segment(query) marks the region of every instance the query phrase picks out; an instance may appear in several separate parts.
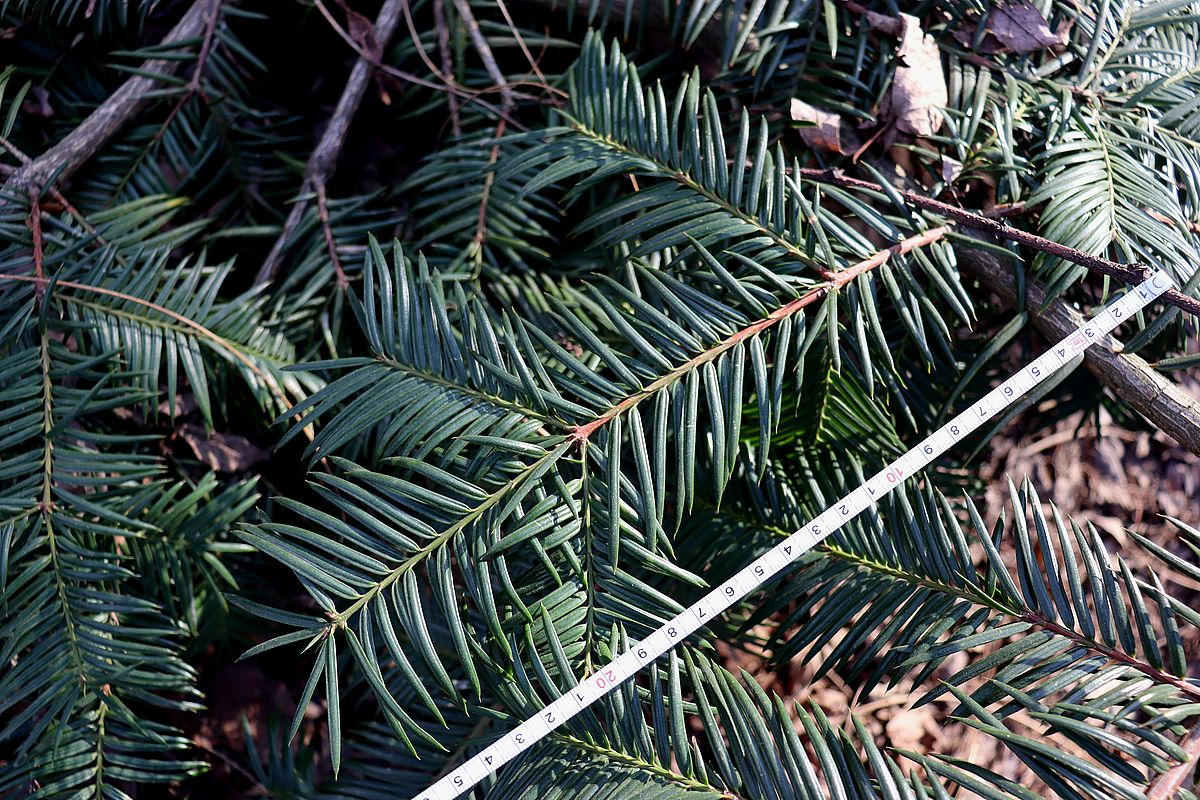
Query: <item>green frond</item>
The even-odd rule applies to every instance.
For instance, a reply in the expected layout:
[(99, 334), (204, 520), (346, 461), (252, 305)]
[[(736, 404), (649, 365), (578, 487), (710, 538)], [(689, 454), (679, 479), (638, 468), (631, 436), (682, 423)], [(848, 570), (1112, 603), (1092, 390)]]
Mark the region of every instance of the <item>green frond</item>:
[(283, 336), (267, 327), (262, 320), (263, 297), (254, 291), (223, 301), (220, 288), (232, 269), (231, 263), (211, 268), (200, 263), (169, 266), (169, 251), (152, 252), (131, 260), (118, 259), (115, 250), (106, 247), (92, 259), (82, 259), (60, 273), (63, 289), (57, 297), (80, 328), (81, 338), (97, 353), (120, 351), (129, 371), (141, 376), (137, 382), (147, 396), (141, 407), (149, 411), (159, 405), (159, 382), (165, 387), (169, 417), (178, 413), (174, 399), (185, 379), (207, 424), (213, 424), (213, 389), (224, 388), (233, 374), (249, 389), (257, 402), (266, 410), (285, 410), (293, 399), (319, 388), (320, 382), (308, 374), (282, 371), (294, 363), (294, 348)]
[[(817, 675), (833, 670), (866, 693), (881, 680), (894, 681), (913, 671), (919, 685), (953, 654), (986, 649), (921, 697), (920, 705), (950, 693), (961, 702), (954, 714), (1004, 744), (1066, 797), (1102, 797), (1108, 791), (1139, 798), (1147, 783), (1183, 755), (1174, 738), (1189, 725), (1200, 689), (1187, 679), (1180, 627), (1194, 624), (1150, 572), (1139, 579), (1122, 557), (1112, 558), (1096, 530), (1065, 520), (1051, 504), (1048, 514), (1028, 481), (1019, 491), (1012, 486), (1013, 515), (989, 529), (969, 499), (965, 527), (954, 507), (937, 493), (913, 489), (890, 494), (883, 507), (846, 527), (803, 560), (793, 580), (764, 596), (768, 600), (742, 622), (744, 630), (770, 618), (777, 633), (760, 645), (779, 663), (822, 656)], [(1019, 711), (1030, 712), (1046, 729), (1043, 736), (1060, 736), (1087, 754), (1086, 767), (1076, 756), (1064, 756), (1006, 728), (1002, 720)], [(1015, 546), (1017, 565), (1008, 566), (999, 553), (1008, 541)], [(1154, 709), (1151, 718), (1132, 722), (1129, 716), (1144, 706)], [(754, 527), (753, 516), (729, 522)], [(977, 568), (974, 554), (983, 551), (983, 565)], [(1113, 756), (1114, 748), (1136, 763)], [(837, 634), (836, 648), (825, 650)]]
[(147, 596), (157, 599), (167, 616), (185, 623), (191, 636), (201, 636), (203, 623), (212, 618), (214, 609), (222, 614), (228, 609), (224, 592), (236, 590), (238, 585), (225, 561), (226, 554), (248, 552), (248, 548), (230, 539), (228, 532), (259, 501), (254, 478), (222, 486), (213, 473), (207, 473), (193, 486), (179, 481), (166, 487), (154, 485), (144, 493), (142, 517), (157, 529), (152, 534), (127, 540), (135, 571)]
[[(1045, 205), (1040, 224), (1044, 236), (1088, 253), (1163, 265), (1182, 283), (1187, 283), (1194, 273), (1197, 253), (1194, 243), (1179, 226), (1162, 220), (1186, 219), (1176, 194), (1156, 176), (1163, 161), (1171, 161), (1146, 130), (1132, 124), (1080, 109), (1077, 115), (1060, 123), (1065, 130), (1041, 156), (1040, 187), (1026, 202)], [(1082, 267), (1056, 259), (1042, 258), (1051, 289), (1059, 289), (1080, 279), (1086, 271)], [(1200, 148), (1192, 154), (1193, 164), (1200, 164)], [(1199, 196), (1193, 194), (1190, 204), (1194, 206)]]
[[(102, 423), (104, 413), (145, 400), (131, 373), (121, 371), (113, 352), (93, 355), (69, 351), (62, 340), (72, 327), (32, 312), (32, 288), (11, 290), (5, 300), (22, 323), (11, 333), (16, 344), (2, 356), (5, 431), (0, 489), (4, 581), (0, 585), (0, 652), (7, 667), (0, 677), (0, 738), (16, 747), (22, 766), (0, 778), (0, 790), (7, 796), (24, 796), (28, 784), (36, 780), (45, 796), (65, 789), (107, 796), (118, 791), (112, 783), (134, 779), (160, 783), (193, 774), (204, 765), (186, 758), (187, 742), (170, 727), (153, 720), (154, 710), (195, 711), (194, 670), (180, 658), (181, 626), (163, 614), (159, 606), (127, 590), (134, 576), (118, 542), (159, 533), (160, 529), (140, 513), (149, 486), (161, 479), (161, 463), (137, 447), (145, 437), (109, 432)], [(54, 302), (55, 286), (49, 286), (43, 308)]]
[[(0, 1), (0, 35), (15, 53), (0, 74), (0, 178), (53, 153), (72, 131), (101, 135), (33, 195), (17, 180), (0, 185), (0, 754), (0, 798), (212, 793), (210, 780), (269, 797), (412, 798), (554, 702), (811, 519), (1039, 347), (1039, 310), (989, 295), (956, 260), (965, 247), (1009, 258), (1019, 287), (1035, 280), (1083, 311), (1118, 290), (989, 222), (999, 241), (977, 239), (966, 220), (975, 212), (1107, 258), (1165, 266), (1186, 294), (1195, 294), (1200, 193), (1199, 8), (1194, 0), (922, 3), (761, 0), (383, 3), (380, 21), (341, 4), (282, 4), (268, 15), (242, 2)], [(1089, 510), (1044, 504), (1031, 482), (1011, 486), (1003, 515), (972, 502), (985, 489), (976, 452), (942, 458), (756, 590), (610, 691), (479, 785), (473, 797), (832, 798), (1141, 798), (1161, 796), (1192, 756), (1200, 687), (1190, 672), (1199, 617), (1187, 587), (1199, 580), (1200, 530), (1185, 516), (1114, 539), (1087, 524)], [(1076, 359), (972, 439), (979, 449), (1020, 414), (1020, 438), (1103, 406), (1128, 427), (1133, 413)], [(282, 721), (267, 703), (244, 723), (245, 752), (210, 737), (200, 704), (227, 705), (216, 671), (242, 650), (296, 697)], [(909, 138), (889, 114), (912, 68), (895, 44), (915, 24), (938, 46), (916, 78), (946, 85), (938, 131)], [(1193, 363), (1194, 319), (1147, 308), (1126, 344), (1163, 372)], [(910, 750), (879, 730), (873, 699), (900, 688), (944, 730)], [(147, 59), (167, 59), (147, 94), (100, 129), (86, 122)], [(831, 151), (787, 113), (793, 97), (820, 107), (863, 144)], [(839, 685), (846, 708), (824, 707), (762, 678), (775, 666)], [(205, 23), (186, 43), (159, 43), (181, 12)], [(981, 740), (997, 762), (968, 763), (953, 738)], [(331, 108), (338, 152), (313, 152)], [(198, 421), (218, 473), (199, 468)]]
[(413, 206), (409, 215), (414, 227), (412, 250), (421, 251), (442, 271), (485, 269), (498, 277), (515, 267), (528, 269), (546, 263), (555, 213), (545, 200), (536, 196), (520, 196), (520, 189), (533, 174), (518, 172), (497, 180), (494, 165), (511, 161), (519, 151), (520, 138), (495, 136), (495, 129), (489, 128), (480, 133), (467, 134), (454, 145), (438, 149), (406, 181), (401, 191), (413, 195)]
[[(727, 144), (714, 94), (701, 90), (699, 75), (689, 77), (670, 100), (661, 84), (644, 89), (635, 68), (615, 49), (607, 56), (598, 38), (590, 35), (571, 77), (572, 91), (566, 126), (536, 134), (544, 143), (513, 159), (497, 173), (497, 181), (509, 178), (513, 171), (540, 167), (540, 173), (525, 185), (525, 192), (541, 191), (546, 186), (574, 181), (566, 201), (578, 200), (595, 187), (610, 186), (617, 177), (635, 176), (634, 191), (619, 193), (577, 227), (577, 234), (600, 232), (591, 246), (604, 249), (619, 247), (634, 258), (661, 253), (669, 262), (694, 240), (705, 264), (716, 264), (751, 292), (810, 286), (873, 257), (882, 249), (920, 233), (926, 224), (904, 209), (902, 218), (889, 218), (845, 192), (801, 185), (798, 162), (774, 146), (765, 119), (754, 122), (744, 110), (738, 135)], [(948, 329), (934, 295), (965, 321), (970, 309), (948, 245), (934, 241), (908, 255), (897, 254), (837, 290), (855, 314), (857, 326), (873, 335), (881, 334), (880, 298), (886, 294), (924, 355), (934, 361), (933, 347), (943, 348)], [(930, 281), (929, 297), (915, 276), (921, 273)], [(847, 224), (842, 211), (848, 211), (858, 226)]]

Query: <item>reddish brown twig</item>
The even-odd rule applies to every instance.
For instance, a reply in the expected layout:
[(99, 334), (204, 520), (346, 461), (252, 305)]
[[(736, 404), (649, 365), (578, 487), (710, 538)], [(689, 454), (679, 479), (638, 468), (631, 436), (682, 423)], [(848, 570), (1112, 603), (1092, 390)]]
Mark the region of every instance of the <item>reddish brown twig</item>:
[(1147, 676), (1157, 683), (1171, 685), (1195, 700), (1200, 700), (1200, 686), (1163, 670), (1156, 668), (1129, 655), (1122, 650), (1096, 641), (1035, 612), (1028, 612), (1020, 615), (1020, 619), (1029, 622), (1055, 634), (1079, 643), (1099, 653), (1111, 661), (1124, 665)]
[(505, 122), (502, 118), (498, 124), (495, 133), (495, 141), (491, 149), (489, 157), (489, 166), (485, 180), (477, 220), (476, 230), (472, 240), (473, 249), (475, 253), (480, 253), (486, 240), (487, 228), (487, 212), (492, 186), (494, 182), (495, 172), (492, 168), (498, 159), (500, 150), (500, 140), (505, 130)]
[(336, 283), (339, 289), (346, 289), (349, 284), (336, 249), (336, 245), (331, 226), (327, 207), (325, 186), (323, 183), (317, 186), (316, 191), (318, 214), (322, 227), (324, 237), (336, 278)]
[(202, 79), (205, 67), (210, 54), (218, 20), (221, 16), (220, 12), (221, 0), (211, 0), (211, 7), (208, 17), (207, 24), (194, 70), (188, 84), (188, 96), (203, 92), (202, 85)]
[(140, 150), (137, 157), (126, 171), (116, 190), (112, 193), (119, 196), (140, 165), (153, 156), (173, 122), (192, 98), (198, 96), (207, 104), (208, 99), (202, 88), (202, 77), (207, 63), (220, 14), (221, 0), (209, 0), (211, 7), (200, 50), (191, 76), (185, 89), (155, 132), (150, 142)]
[(1185, 759), (1157, 777), (1150, 786), (1146, 796), (1148, 800), (1173, 800), (1178, 796), (1179, 790), (1193, 778), (1200, 763), (1200, 725), (1196, 725), (1180, 744), (1186, 755)]
[(29, 187), (29, 194), (31, 206), (28, 221), (32, 239), (34, 271), (34, 276), (37, 282), (35, 286), (36, 300), (39, 307), (43, 298), (46, 280), (44, 269), (44, 250), (40, 214), (39, 193), (35, 187)]
[(597, 430), (665, 387), (679, 380), (682, 375), (714, 360), (743, 341), (762, 332), (849, 283), (857, 277), (886, 263), (893, 257), (941, 240), (949, 231), (948, 227), (940, 226), (909, 237), (888, 248), (878, 251), (868, 258), (834, 274), (831, 280), (781, 307), (728, 337), (720, 343), (672, 370), (639, 391), (626, 397), (590, 422), (571, 428), (570, 437), (578, 442), (585, 442)]

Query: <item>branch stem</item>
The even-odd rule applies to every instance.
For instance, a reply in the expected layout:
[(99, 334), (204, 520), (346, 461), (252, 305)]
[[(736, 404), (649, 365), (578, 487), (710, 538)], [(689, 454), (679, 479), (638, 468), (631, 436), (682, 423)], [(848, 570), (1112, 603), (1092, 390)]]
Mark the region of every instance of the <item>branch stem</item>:
[[(1084, 357), (1087, 368), (1118, 397), (1193, 453), (1200, 454), (1200, 402), (1164, 376), (1137, 354), (1118, 352), (1120, 345), (1110, 341), (1108, 345), (1089, 348)], [(1044, 287), (1038, 282), (1026, 277), (1025, 306), (1034, 325), (1051, 341), (1057, 341), (1084, 323), (1084, 317), (1061, 300), (1048, 298)], [(976, 275), (985, 286), (997, 294), (1003, 301), (1015, 306), (1017, 302), (1016, 280), (1010, 267), (990, 252), (970, 247), (958, 247), (959, 263)]]
[(1021, 620), (1038, 626), (1050, 632), (1068, 639), (1096, 651), (1111, 661), (1121, 664), (1142, 673), (1157, 683), (1171, 685), (1195, 700), (1200, 700), (1200, 686), (1139, 660), (1119, 649), (1091, 639), (1037, 613), (1027, 612), (1018, 616)]
[[(325, 187), (335, 170), (353, 118), (369, 85), (370, 79), (379, 62), (378, 53), (361, 49), (334, 112), (321, 137), (307, 161), (303, 183), (297, 199), (284, 222), (279, 235), (259, 270), (255, 280), (256, 287), (274, 280), (282, 261), (283, 254), (301, 223), (313, 195), (317, 198), (319, 209), (325, 206)], [(386, 0), (375, 19), (374, 26), (378, 51), (387, 46), (399, 22), (403, 0)], [(333, 246), (333, 236), (326, 211), (321, 217), (320, 222), (327, 245), (333, 254), (333, 265), (338, 287), (345, 288), (348, 284)]]
[[(1002, 220), (988, 217), (908, 190), (896, 188), (895, 192), (914, 205), (947, 218), (962, 226), (985, 232), (992, 236), (1019, 244), (1082, 266), (1091, 271), (1115, 278), (1129, 285), (1137, 284), (1149, 277), (1151, 270), (1142, 264), (1123, 264), (1069, 247), (1009, 225)], [(838, 169), (799, 169), (799, 177), (816, 182), (852, 189), (884, 194), (884, 188), (878, 184), (848, 176)], [(1200, 301), (1172, 288), (1162, 295), (1163, 302), (1200, 317)]]
[[(58, 143), (29, 163), (16, 170), (8, 179), (4, 187), (24, 195), (31, 187), (40, 194), (52, 181), (63, 182), (85, 163), (154, 97), (160, 83), (158, 76), (171, 76), (182, 62), (178, 59), (149, 59), (138, 68), (137, 74), (129, 79)], [(202, 36), (215, 12), (215, 0), (196, 0), (158, 45), (159, 50), (169, 49)], [(12, 201), (0, 195), (0, 208)]]
[(844, 286), (857, 277), (886, 263), (893, 257), (941, 240), (949, 231), (948, 226), (940, 226), (907, 238), (888, 248), (878, 251), (870, 257), (834, 274), (831, 280), (794, 300), (776, 309), (767, 316), (734, 333), (717, 345), (703, 352), (655, 380), (646, 388), (628, 396), (593, 420), (572, 429), (571, 436), (576, 441), (585, 441), (598, 429), (664, 388), (680, 380), (682, 376), (715, 359), (741, 342), (760, 333)]

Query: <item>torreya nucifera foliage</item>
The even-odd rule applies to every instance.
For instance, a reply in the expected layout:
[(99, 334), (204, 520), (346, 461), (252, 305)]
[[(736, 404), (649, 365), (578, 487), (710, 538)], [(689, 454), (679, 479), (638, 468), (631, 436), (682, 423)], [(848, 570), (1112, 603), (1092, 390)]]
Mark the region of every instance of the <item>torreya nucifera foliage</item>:
[[(476, 797), (1001, 798), (1188, 798), (1196, 760), (1199, 518), (1096, 527), (1092, 506), (1058, 507), (1035, 475), (988, 488), (976, 469), (996, 435), (1014, 425), (1031, 441), (1070, 413), (1104, 414), (1137, 431), (1163, 426), (1135, 387), (1178, 404), (1195, 357), (1200, 205), (1200, 3), (859, 3), (805, 0), (584, 3), (385, 0), (362, 8), (288, 1), (270, 12), (236, 1), (14, 0), (0, 7), (6, 55), (0, 91), (0, 797), (411, 797), (694, 601), (992, 387), (1052, 335), (1047, 319), (1119, 296), (1129, 263), (1165, 269), (1181, 288), (1122, 329), (1124, 373), (1078, 360), (1016, 407), (481, 785)], [(987, 764), (925, 738), (898, 745), (862, 708), (903, 686), (899, 702), (999, 753)], [(222, 712), (237, 676), (258, 674), (289, 701)], [(800, 666), (842, 693), (785, 692), (769, 676)], [(1167, 408), (1184, 447), (1195, 403)], [(1017, 297), (1000, 292), (983, 259), (1001, 262)]]

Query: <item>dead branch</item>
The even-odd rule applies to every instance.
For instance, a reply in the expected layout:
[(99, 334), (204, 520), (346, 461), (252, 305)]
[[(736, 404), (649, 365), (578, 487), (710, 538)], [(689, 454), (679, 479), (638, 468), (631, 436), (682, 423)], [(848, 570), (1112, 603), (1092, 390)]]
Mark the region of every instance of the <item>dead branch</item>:
[[(432, 0), (432, 10), (442, 71), (447, 75), (452, 76), (453, 68), (450, 44), (450, 34), (445, 14), (444, 0)], [(458, 98), (454, 93), (448, 93), (447, 98), (450, 115), (452, 133), (456, 139), (462, 136), (460, 113)]]
[[(1119, 398), (1193, 453), (1200, 454), (1200, 403), (1135, 354), (1117, 352), (1120, 348), (1110, 336), (1106, 346), (1092, 347), (1085, 352), (1085, 364), (1092, 373)], [(1026, 278), (1025, 307), (1033, 323), (1046, 337), (1057, 341), (1084, 323), (1084, 316), (1059, 299), (1048, 300), (1045, 287), (1035, 280)], [(960, 263), (1005, 302), (1016, 305), (1016, 282), (1011, 267), (993, 252), (971, 246), (959, 246), (956, 250)]]
[[(183, 63), (175, 59), (153, 59), (143, 63), (135, 76), (130, 78), (62, 140), (29, 163), (16, 170), (5, 184), (6, 192), (0, 193), (0, 208), (14, 197), (26, 195), (31, 188), (40, 193), (53, 181), (61, 183), (85, 163), (152, 99), (154, 90), (159, 87), (159, 80), (150, 75), (170, 76)], [(159, 49), (183, 43), (201, 37), (213, 16), (219, 14), (220, 0), (197, 0), (158, 45)]]
[[(256, 276), (255, 285), (270, 283), (278, 270), (283, 252), (300, 224), (313, 196), (323, 196), (327, 182), (333, 175), (351, 123), (369, 84), (370, 78), (379, 61), (379, 54), (391, 39), (400, 19), (402, 0), (386, 0), (374, 22), (376, 47), (359, 51), (359, 56), (351, 71), (334, 113), (307, 162), (302, 186), (297, 200), (293, 205), (273, 246)], [(335, 258), (334, 263), (339, 286), (345, 287), (345, 276)], [(327, 243), (332, 239), (326, 222), (322, 221)]]
[(1151, 785), (1146, 795), (1147, 800), (1173, 800), (1179, 796), (1179, 789), (1188, 788), (1193, 780), (1200, 760), (1200, 724), (1189, 732), (1187, 737), (1180, 743), (1186, 754), (1186, 758), (1156, 778)]
[(499, 67), (488, 43), (484, 36), (467, 0), (453, 0), (454, 6), (460, 17), (466, 26), (468, 34), (476, 51), (480, 57), (489, 76), (500, 91), (503, 109), (510, 114), (515, 105), (511, 87)]
[[(994, 237), (1014, 242), (1080, 265), (1092, 271), (1115, 278), (1127, 284), (1139, 283), (1149, 277), (1150, 269), (1141, 264), (1123, 264), (1077, 250), (1011, 226), (1000, 219), (990, 218), (908, 190), (894, 188), (895, 192), (913, 205), (933, 212), (966, 227), (985, 232)], [(884, 194), (883, 187), (875, 183), (851, 177), (839, 170), (801, 169), (798, 176), (815, 182)], [(1172, 288), (1161, 297), (1164, 302), (1200, 317), (1200, 301)]]

